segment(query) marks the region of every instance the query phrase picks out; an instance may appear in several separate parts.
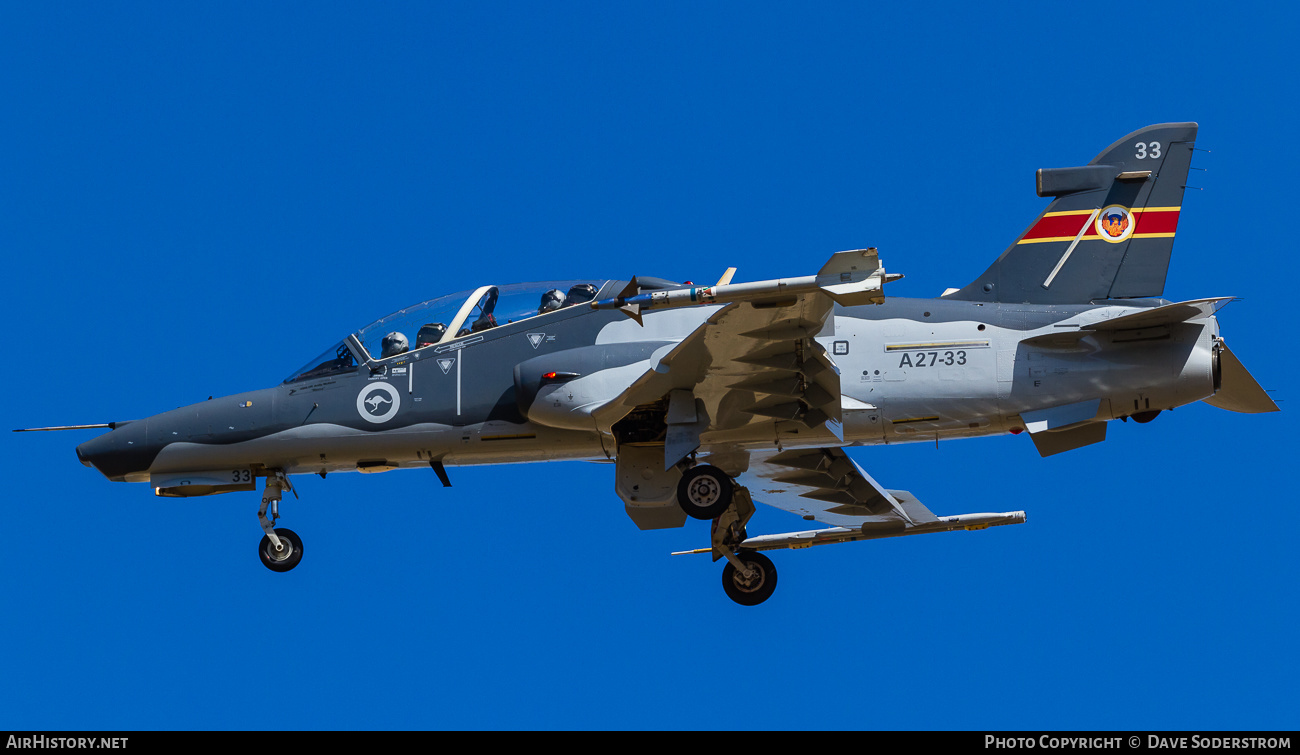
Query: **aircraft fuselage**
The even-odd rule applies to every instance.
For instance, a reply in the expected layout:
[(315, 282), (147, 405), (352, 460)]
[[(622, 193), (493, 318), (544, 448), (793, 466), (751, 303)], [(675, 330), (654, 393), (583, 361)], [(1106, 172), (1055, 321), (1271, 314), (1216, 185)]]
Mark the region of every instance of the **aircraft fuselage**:
[[(655, 353), (681, 340), (717, 306), (649, 314), (641, 326), (617, 312), (574, 307), (384, 361), (377, 371), (360, 364), (353, 372), (217, 398), (125, 424), (78, 447), (79, 458), (114, 480), (136, 481), (201, 472), (278, 469), (293, 474), (423, 467), (437, 459), (448, 466), (571, 459), (613, 459), (618, 438), (598, 431), (589, 411), (654, 361)], [(893, 298), (880, 305), (838, 308), (816, 339), (837, 364), (843, 398), (843, 443), (822, 426), (814, 429), (779, 420), (705, 432), (700, 447), (788, 447), (919, 442), (1020, 432), (1026, 426), (1022, 413), (1097, 399), (1095, 420), (1105, 420), (1178, 407), (1214, 394), (1213, 347), (1218, 328), (1215, 318), (1117, 334), (1103, 331), (1081, 334), (1077, 325), (1167, 303), (1161, 300), (1052, 306)], [(558, 372), (566, 382), (547, 383), (529, 376)]]

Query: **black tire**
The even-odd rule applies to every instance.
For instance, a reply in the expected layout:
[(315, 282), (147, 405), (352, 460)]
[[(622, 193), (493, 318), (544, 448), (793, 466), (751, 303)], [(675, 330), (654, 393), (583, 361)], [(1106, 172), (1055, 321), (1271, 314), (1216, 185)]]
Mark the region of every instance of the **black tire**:
[(731, 503), (734, 489), (734, 484), (729, 476), (719, 468), (709, 465), (699, 465), (686, 471), (679, 482), (677, 490), (677, 498), (680, 506), (691, 517), (704, 520), (712, 520), (721, 515)]
[(725, 565), (722, 577), (724, 589), (729, 598), (740, 605), (751, 606), (757, 605), (767, 600), (773, 594), (777, 584), (777, 573), (774, 565), (766, 556), (756, 552), (743, 552), (737, 554), (737, 558), (751, 568), (759, 571), (752, 580), (744, 580), (739, 571), (729, 562)]
[(276, 572), (285, 572), (294, 568), (301, 560), (303, 552), (302, 540), (293, 531), (286, 528), (278, 528), (274, 531), (289, 552), (287, 554), (276, 551), (269, 537), (264, 535), (259, 545), (259, 555), (263, 564), (269, 569)]

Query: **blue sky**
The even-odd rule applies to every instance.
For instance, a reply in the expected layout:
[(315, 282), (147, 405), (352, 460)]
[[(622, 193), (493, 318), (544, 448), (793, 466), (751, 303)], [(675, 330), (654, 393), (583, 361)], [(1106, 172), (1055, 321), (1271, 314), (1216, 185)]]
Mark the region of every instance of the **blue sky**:
[[(1248, 417), (1193, 404), (1146, 425), (1113, 424), (1107, 442), (1043, 460), (1024, 436), (853, 450), (853, 457), (886, 487), (910, 490), (938, 514), (1025, 509), (1025, 526), (774, 553), (782, 586), (764, 606), (744, 610), (722, 595), (718, 564), (668, 552), (707, 545), (706, 524), (643, 534), (622, 513), (609, 466), (581, 463), (454, 469), (449, 491), (424, 472), (302, 478), (283, 520), (306, 540), (302, 566), (279, 576), (257, 562), (256, 495), (159, 501), (145, 485), (113, 484), (77, 463), (72, 448), (91, 433), (0, 434), (7, 493), (0, 524), (0, 729), (495, 728), (1294, 729), (1300, 726), (1292, 418), (1297, 360), (1288, 330), (1298, 270), (1290, 231), (1296, 190), (1294, 9), (1262, 4), (1149, 4), (1083, 11), (1060, 3), (999, 6), (823, 4), (397, 2), (378, 4), (8, 4), (0, 14), (0, 232), (6, 252), (2, 304), (13, 356), (3, 378), (9, 428), (129, 419), (276, 382), (348, 332), (409, 303), (487, 283), (641, 275), (705, 281), (736, 265), (738, 281), (810, 274), (835, 250), (878, 246), (901, 296), (933, 296), (974, 279), (1047, 203), (1033, 194), (1034, 169), (1083, 164), (1116, 138), (1152, 122), (1195, 120), (1201, 127), (1194, 170), (1165, 296), (1243, 296), (1220, 314), (1227, 343), (1282, 404), (1283, 413)], [(762, 506), (751, 534), (802, 529), (800, 519)]]

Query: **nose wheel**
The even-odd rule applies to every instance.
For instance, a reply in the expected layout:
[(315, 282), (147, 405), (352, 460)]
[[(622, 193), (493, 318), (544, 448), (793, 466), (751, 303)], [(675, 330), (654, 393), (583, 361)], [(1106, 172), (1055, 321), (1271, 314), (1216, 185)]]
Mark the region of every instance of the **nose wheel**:
[(270, 570), (278, 572), (285, 572), (293, 568), (300, 562), (303, 552), (302, 542), (298, 535), (288, 528), (278, 528), (274, 530), (279, 541), (278, 545), (272, 541), (269, 535), (263, 537), (259, 545), (259, 555), (263, 564)]

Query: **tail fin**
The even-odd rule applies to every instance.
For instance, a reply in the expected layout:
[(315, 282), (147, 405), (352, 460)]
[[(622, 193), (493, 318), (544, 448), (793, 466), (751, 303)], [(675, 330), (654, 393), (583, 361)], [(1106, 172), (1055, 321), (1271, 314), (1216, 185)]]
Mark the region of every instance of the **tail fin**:
[(1113, 143), (1087, 166), (1037, 171), (1038, 195), (1056, 198), (1025, 232), (978, 279), (946, 298), (977, 301), (1046, 304), (1083, 303), (1095, 300), (1161, 296), (1163, 289), (1197, 130), (1197, 123), (1165, 123), (1142, 128)]

